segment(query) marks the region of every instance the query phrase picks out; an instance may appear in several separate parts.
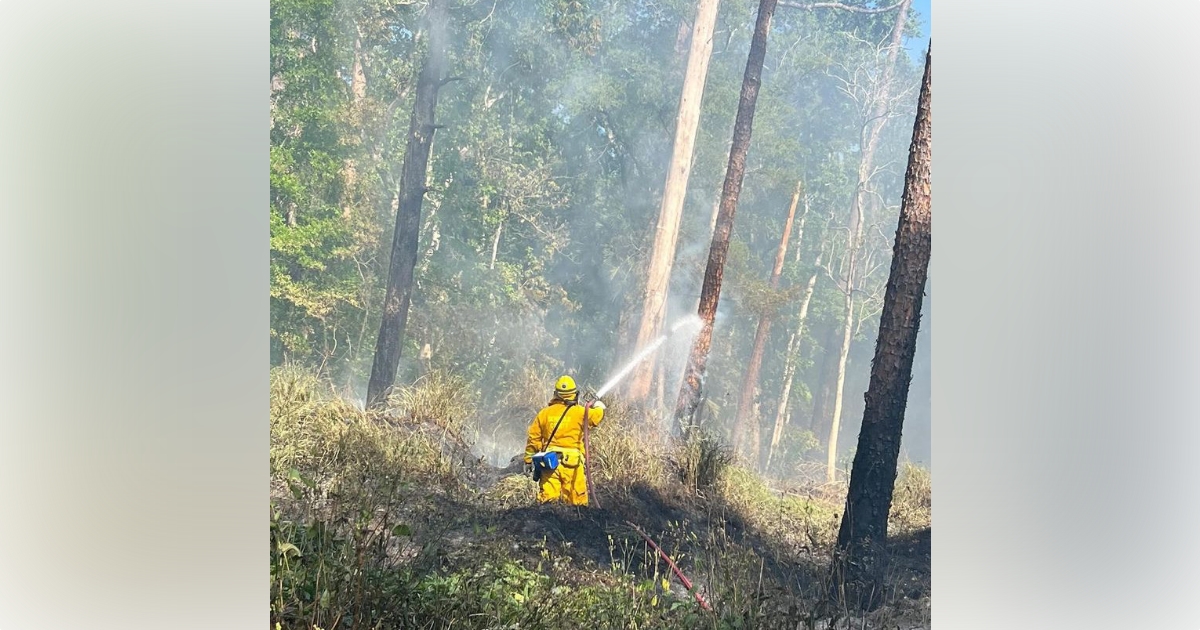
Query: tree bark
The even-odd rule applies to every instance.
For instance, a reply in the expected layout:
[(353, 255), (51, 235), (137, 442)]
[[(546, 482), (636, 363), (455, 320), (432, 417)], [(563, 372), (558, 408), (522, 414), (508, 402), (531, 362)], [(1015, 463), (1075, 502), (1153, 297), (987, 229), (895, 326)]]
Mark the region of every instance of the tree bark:
[[(660, 336), (666, 314), (666, 301), (693, 155), (702, 99), (712, 47), (712, 40), (719, 0), (699, 0), (696, 18), (693, 27), (687, 66), (681, 93), (672, 155), (665, 182), (650, 260), (642, 312), (635, 348), (643, 347)], [(642, 401), (649, 395), (657, 359), (652, 356), (636, 367), (630, 379), (626, 394), (631, 400)]]
[(887, 561), (886, 535), (906, 406), (918, 336), (920, 316), (931, 250), (931, 52), (927, 53), (905, 180), (904, 192), (868, 390), (866, 394), (863, 421), (851, 475), (847, 501), (838, 535), (834, 585), (843, 585), (839, 594), (847, 604), (870, 609), (880, 604)]
[(427, 187), (427, 170), (435, 127), (435, 112), (445, 58), (446, 21), (447, 17), (446, 0), (430, 0), (428, 12), (429, 36), (428, 53), (418, 78), (399, 189), (397, 216), (392, 245), (388, 281), (379, 334), (368, 387), (367, 407), (377, 408), (383, 405), (394, 383), (399, 363), (412, 292), (415, 266), (417, 262), (422, 203)]
[(856, 275), (864, 215), (863, 208), (874, 166), (874, 159), (886, 118), (891, 79), (902, 38), (903, 29), (911, 0), (902, 0), (894, 22), (886, 60), (873, 102), (873, 106), (865, 125), (857, 186), (851, 203), (850, 222), (850, 236), (848, 240), (846, 272), (844, 276), (842, 289), (845, 293), (845, 312), (842, 345), (840, 350), (833, 413), (827, 445), (827, 481), (831, 482), (836, 479), (836, 465), (837, 445), (843, 399), (846, 366), (854, 322), (854, 289), (859, 279)]
[(719, 212), (713, 236), (701, 294), (698, 312), (703, 324), (691, 351), (676, 406), (675, 417), (676, 429), (687, 431), (693, 426), (694, 415), (702, 395), (702, 383), (711, 343), (713, 324), (718, 304), (724, 266), (728, 252), (735, 214), (745, 172), (745, 161), (751, 138), (753, 120), (766, 50), (766, 41), (777, 0), (760, 0), (757, 17), (740, 95), (726, 175), (724, 182)]
[[(787, 351), (783, 381), (783, 386), (776, 415), (772, 436), (763, 470), (769, 469), (771, 462), (781, 440), (782, 432), (787, 423), (787, 409), (789, 405), (791, 389), (795, 374), (799, 350), (803, 339), (804, 326), (817, 278), (817, 272), (814, 271), (807, 282), (805, 291), (799, 311), (797, 329), (791, 336)], [(820, 266), (822, 255), (818, 254), (816, 265)]]
[[(740, 453), (748, 450), (747, 457), (752, 466), (758, 467), (760, 458), (760, 434), (759, 419), (751, 414), (759, 383), (759, 374), (767, 341), (772, 323), (772, 313), (764, 311), (760, 316), (752, 348), (750, 359), (744, 377), (734, 422), (733, 441), (734, 451)], [(802, 183), (798, 181), (791, 201), (769, 281), (769, 285), (772, 290), (778, 289), (779, 281), (786, 255), (787, 248), (801, 192)], [(750, 437), (748, 449), (744, 449), (747, 433)]]

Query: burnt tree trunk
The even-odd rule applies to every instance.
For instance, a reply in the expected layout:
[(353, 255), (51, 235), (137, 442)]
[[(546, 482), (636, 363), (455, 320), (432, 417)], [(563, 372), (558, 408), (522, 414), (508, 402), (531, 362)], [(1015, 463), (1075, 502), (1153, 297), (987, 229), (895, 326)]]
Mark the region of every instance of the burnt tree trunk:
[(766, 41), (777, 0), (760, 0), (757, 17), (740, 94), (726, 175), (702, 288), (698, 313), (704, 323), (691, 351), (676, 406), (675, 415), (676, 428), (687, 431), (693, 424), (694, 415), (702, 395), (702, 384), (711, 343), (713, 323), (718, 305), (723, 273), (736, 211), (745, 171), (745, 161), (751, 138), (753, 120), (766, 50)]
[(842, 587), (837, 594), (849, 605), (870, 609), (881, 603), (887, 559), (886, 538), (889, 512), (892, 500), (905, 411), (917, 341), (921, 308), (931, 249), (931, 54), (927, 52), (892, 259), (857, 449), (852, 468), (847, 501), (838, 536), (833, 585)]
[(401, 176), (396, 221), (391, 250), (388, 281), (381, 322), (367, 394), (367, 405), (370, 409), (382, 406), (394, 383), (400, 359), (409, 307), (411, 301), (415, 267), (417, 262), (422, 203), (427, 189), (426, 179), (432, 141), (435, 130), (435, 110), (445, 62), (446, 0), (431, 0), (428, 10), (429, 39), (427, 56), (419, 74)]
[[(733, 444), (735, 452), (747, 451), (748, 461), (755, 467), (759, 466), (761, 442), (759, 419), (751, 413), (759, 383), (759, 374), (772, 322), (772, 312), (764, 311), (760, 316), (749, 362), (744, 377), (734, 423)], [(801, 190), (801, 183), (798, 182), (792, 198), (769, 281), (769, 285), (772, 290), (778, 289), (780, 279)]]

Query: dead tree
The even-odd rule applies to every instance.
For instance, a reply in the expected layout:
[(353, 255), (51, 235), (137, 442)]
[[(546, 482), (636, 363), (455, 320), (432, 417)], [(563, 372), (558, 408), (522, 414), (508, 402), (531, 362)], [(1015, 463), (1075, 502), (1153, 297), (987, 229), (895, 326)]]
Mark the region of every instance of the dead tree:
[[(765, 462), (762, 466), (763, 470), (768, 470), (781, 441), (783, 430), (787, 423), (792, 383), (794, 379), (805, 328), (804, 328), (819, 272), (815, 269), (820, 267), (822, 253), (818, 253), (815, 263), (815, 267), (806, 284), (798, 313), (796, 330), (791, 334), (786, 351), (784, 372), (782, 380), (782, 388), (774, 421), (774, 427)], [(801, 243), (797, 242), (797, 250)]]

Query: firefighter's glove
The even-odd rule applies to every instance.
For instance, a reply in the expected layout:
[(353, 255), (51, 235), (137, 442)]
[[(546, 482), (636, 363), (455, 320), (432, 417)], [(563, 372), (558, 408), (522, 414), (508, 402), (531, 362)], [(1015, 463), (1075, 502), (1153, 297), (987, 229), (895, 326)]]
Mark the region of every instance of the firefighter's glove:
[(592, 404), (591, 407), (595, 409), (602, 410), (606, 408), (604, 403), (600, 400), (596, 399)]

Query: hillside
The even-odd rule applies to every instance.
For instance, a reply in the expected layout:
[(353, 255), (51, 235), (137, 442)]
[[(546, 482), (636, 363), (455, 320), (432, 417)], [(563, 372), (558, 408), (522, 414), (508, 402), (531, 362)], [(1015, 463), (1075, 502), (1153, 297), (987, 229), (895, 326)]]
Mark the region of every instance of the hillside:
[[(519, 465), (499, 469), (471, 451), (480, 432), (471, 415), (452, 411), (469, 407), (468, 398), (452, 378), (436, 376), (396, 393), (386, 413), (366, 414), (307, 372), (285, 368), (271, 372), (271, 618), (278, 628), (541, 628), (568, 623), (587, 628), (740, 628), (929, 627), (930, 488), (928, 472), (910, 466), (899, 476), (889, 529), (893, 557), (886, 604), (863, 619), (823, 603), (824, 579), (845, 495), (845, 485), (769, 482), (729, 461), (725, 450), (710, 439), (661, 446), (632, 438), (633, 412), (615, 401), (594, 440), (595, 505), (585, 509), (534, 504), (534, 482), (521, 474)], [(639, 529), (676, 562), (698, 596), (690, 595)]]

